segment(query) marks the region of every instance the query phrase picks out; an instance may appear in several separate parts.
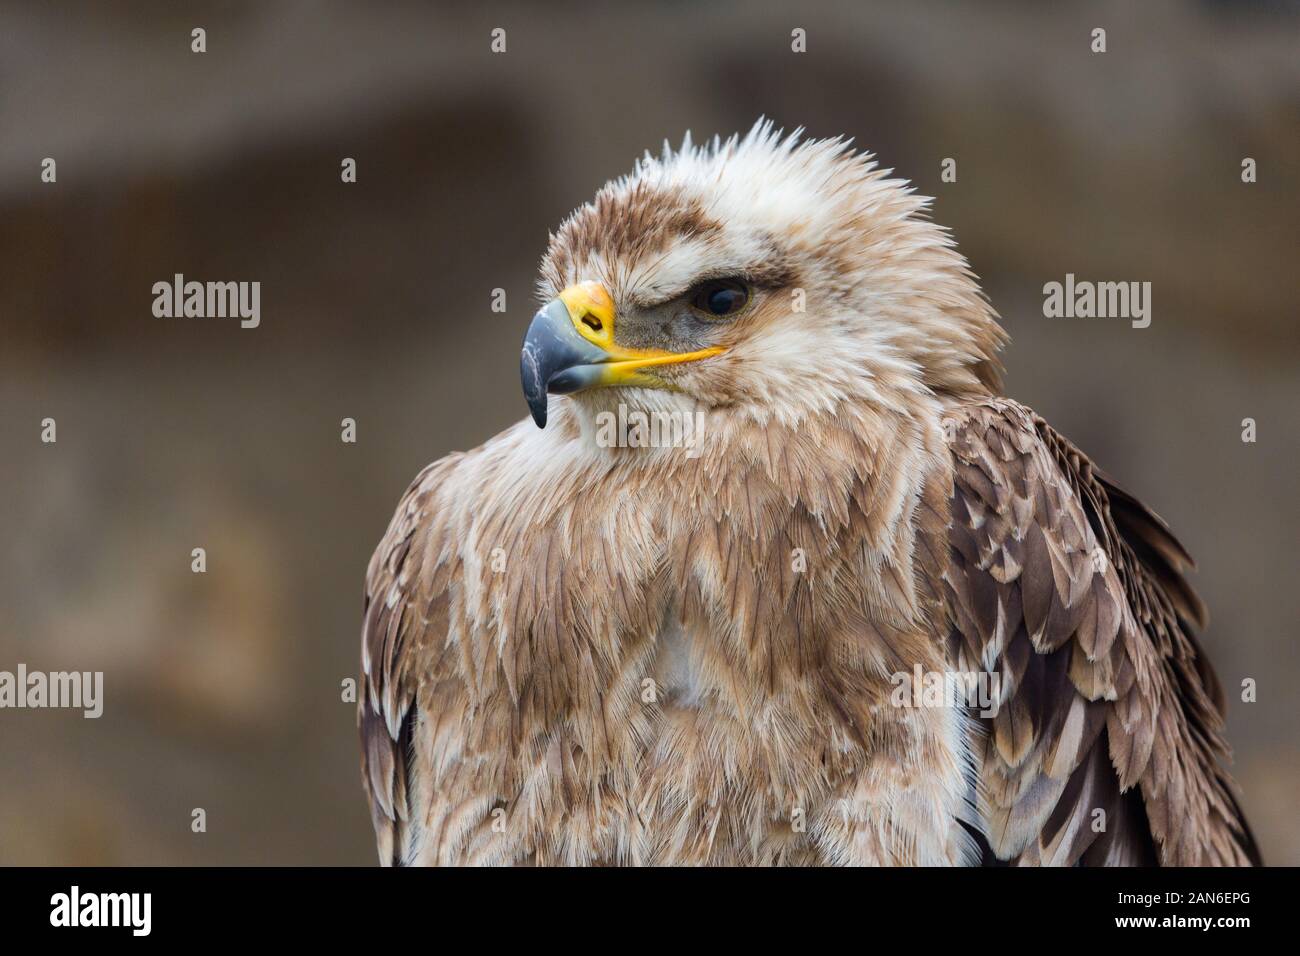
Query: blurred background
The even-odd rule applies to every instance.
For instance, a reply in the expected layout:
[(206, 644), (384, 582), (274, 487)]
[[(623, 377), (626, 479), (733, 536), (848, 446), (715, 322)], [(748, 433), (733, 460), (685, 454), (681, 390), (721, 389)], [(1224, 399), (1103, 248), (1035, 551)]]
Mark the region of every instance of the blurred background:
[[(478, 443), (524, 416), (517, 357), (548, 229), (648, 147), (748, 128), (761, 113), (819, 136), (847, 134), (933, 197), (1010, 330), (1008, 394), (1030, 404), (1169, 520), (1201, 565), (1195, 581), (1213, 612), (1205, 644), (1232, 698), (1229, 727), (1246, 809), (1269, 862), (1300, 864), (1296, 547), (1300, 331), (1296, 322), (1300, 179), (1300, 14), (1295, 3), (865, 3), (377, 4), (279, 1), (258, 3), (0, 4), (0, 670), (104, 670), (105, 714), (5, 710), (0, 715), (0, 862), (80, 864), (372, 864), (376, 853), (359, 780), (354, 705), (341, 701), (341, 681), (356, 675), (363, 571), (403, 489), (425, 462)], [(1154, 322), (1139, 332), (1121, 320), (1045, 320), (1041, 286), (1070, 272), (1082, 279), (1151, 281)], [(261, 281), (261, 327), (243, 331), (235, 319), (155, 319), (151, 286), (179, 272), (192, 279)], [(1234, 699), (1244, 677), (1258, 681), (1257, 703)], [(57, 159), (57, 184), (40, 182), (42, 158)], [(342, 158), (356, 158), (358, 182), (340, 183)], [(1258, 161), (1258, 183), (1241, 183), (1242, 158)], [(958, 182), (940, 182), (942, 158), (957, 159)], [(192, 548), (206, 548), (208, 573), (191, 573)], [(1090, 52), (1092, 28), (1107, 29), (1107, 53)], [(57, 419), (57, 444), (39, 440), (44, 417)], [(192, 28), (207, 30), (207, 53), (190, 52)], [(357, 443), (340, 442), (342, 418), (357, 420)], [(1240, 441), (1244, 417), (1257, 420), (1258, 442)], [(807, 53), (791, 53), (792, 29), (806, 30)], [(207, 833), (191, 833), (191, 811), (206, 810)], [(489, 308), (496, 287), (508, 291), (505, 315)], [(489, 51), (495, 27), (506, 29), (506, 53)]]

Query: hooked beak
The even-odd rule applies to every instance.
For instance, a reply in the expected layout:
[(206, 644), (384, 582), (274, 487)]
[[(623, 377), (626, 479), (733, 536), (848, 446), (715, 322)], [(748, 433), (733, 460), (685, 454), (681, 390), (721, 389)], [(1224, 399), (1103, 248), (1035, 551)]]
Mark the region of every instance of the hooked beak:
[(686, 353), (621, 348), (614, 343), (615, 308), (607, 291), (598, 283), (586, 282), (568, 287), (536, 314), (526, 334), (521, 355), (521, 375), (523, 390), (533, 418), (538, 427), (544, 428), (547, 422), (548, 394), (567, 394), (594, 386), (635, 386), (664, 387), (664, 382), (646, 370), (658, 366), (697, 360), (719, 354), (726, 350), (717, 347)]

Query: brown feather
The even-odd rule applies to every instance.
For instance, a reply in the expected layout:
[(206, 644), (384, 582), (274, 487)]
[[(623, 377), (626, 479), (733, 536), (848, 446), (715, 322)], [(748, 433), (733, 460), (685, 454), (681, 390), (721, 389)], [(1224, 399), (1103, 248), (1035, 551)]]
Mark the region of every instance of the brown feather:
[[(1022, 496), (1034, 502), (1034, 521), (1024, 530), (1018, 579), (1026, 625), (1039, 660), (1068, 659), (1068, 683), (1047, 683), (1055, 670), (1025, 667), (1009, 703), (990, 721), (997, 746), (986, 752), (984, 769), (991, 825), (1005, 833), (1013, 823), (1018, 837), (990, 841), (995, 851), (1040, 864), (1141, 862), (1151, 855), (1164, 864), (1246, 864), (1260, 859), (1221, 761), (1227, 758), (1220, 717), (1222, 693), (1189, 629), (1205, 622), (1204, 608), (1182, 575), (1192, 560), (1158, 517), (1093, 469), (1087, 458), (1028, 410), (1007, 400), (992, 400), (950, 412), (955, 457), (954, 515), (971, 495), (987, 505), (1005, 498), (1000, 489), (1028, 480)], [(959, 542), (968, 534), (954, 522), (949, 598), (986, 591), (975, 579), (1001, 580), (991, 565), (981, 570)], [(972, 628), (979, 640), (969, 653), (979, 660), (990, 634), (986, 603), (974, 599), (952, 616), (956, 629)], [(1095, 808), (1106, 812), (1110, 827), (1099, 840), (1086, 819)], [(1052, 806), (1042, 795), (1053, 793), (1038, 774), (1069, 777)], [(1009, 527), (993, 513), (980, 515), (982, 528)], [(983, 466), (996, 459), (1005, 462), (1002, 474), (990, 474)], [(1038, 716), (1025, 722), (1022, 698)], [(1025, 741), (1020, 728), (1032, 726), (1035, 740)], [(1019, 460), (1007, 458), (1008, 447), (1018, 448)], [(1044, 746), (1042, 765), (1030, 756)], [(1008, 428), (1023, 438), (1008, 442)], [(1006, 786), (1018, 774), (1026, 783)], [(1028, 838), (1037, 826), (1037, 844)]]

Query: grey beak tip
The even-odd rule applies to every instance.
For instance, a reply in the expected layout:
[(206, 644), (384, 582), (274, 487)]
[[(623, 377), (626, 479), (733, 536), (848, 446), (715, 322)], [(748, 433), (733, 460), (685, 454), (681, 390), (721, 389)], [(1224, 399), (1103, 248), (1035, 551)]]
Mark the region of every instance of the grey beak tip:
[(526, 341), (521, 356), (521, 380), (526, 401), (529, 407), (532, 418), (539, 428), (545, 428), (547, 417), (548, 396), (546, 382), (542, 379), (543, 371), (539, 368), (535, 344)]
[(521, 385), (533, 419), (539, 428), (545, 428), (548, 416), (548, 394), (570, 394), (588, 385), (598, 377), (592, 368), (607, 359), (607, 353), (582, 337), (574, 328), (566, 305), (557, 298), (537, 312), (525, 336), (521, 354)]
[(545, 429), (547, 422), (547, 403), (546, 398), (544, 395), (541, 400), (536, 402), (529, 401), (529, 407), (531, 415), (538, 428)]

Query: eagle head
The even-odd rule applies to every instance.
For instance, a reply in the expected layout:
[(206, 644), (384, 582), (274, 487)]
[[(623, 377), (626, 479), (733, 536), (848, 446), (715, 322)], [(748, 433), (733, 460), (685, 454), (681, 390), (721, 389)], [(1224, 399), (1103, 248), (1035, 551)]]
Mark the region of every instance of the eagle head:
[(760, 120), (747, 135), (696, 147), (688, 134), (680, 149), (642, 157), (630, 174), (609, 183), (568, 218), (551, 238), (539, 285), (544, 304), (527, 330), (521, 358), (523, 389), (535, 422), (546, 426), (549, 394), (564, 394), (593, 412), (625, 404), (642, 411), (724, 408), (760, 423), (795, 424), (807, 415), (832, 414), (844, 402), (898, 403), (909, 392), (981, 393), (1000, 390), (998, 355), (1006, 336), (948, 232), (925, 218), (929, 202), (843, 139), (809, 140)]

